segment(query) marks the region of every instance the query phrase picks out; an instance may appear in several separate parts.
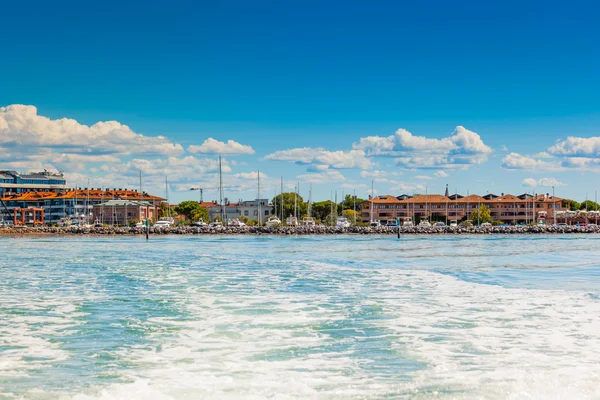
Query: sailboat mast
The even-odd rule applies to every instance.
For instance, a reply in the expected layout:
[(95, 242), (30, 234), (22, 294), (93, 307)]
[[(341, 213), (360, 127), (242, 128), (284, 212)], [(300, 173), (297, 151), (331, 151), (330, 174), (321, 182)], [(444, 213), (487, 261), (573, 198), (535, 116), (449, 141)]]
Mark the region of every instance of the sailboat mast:
[(260, 170), (258, 170), (257, 177), (257, 192), (258, 212), (258, 222), (260, 226), (261, 224), (261, 209), (260, 190)]
[(274, 214), (277, 218), (278, 215), (277, 204), (277, 197), (276, 190), (274, 190), (274, 199), (273, 197), (274, 203)]
[(139, 196), (139, 200), (142, 200), (142, 172), (140, 169), (139, 174), (139, 192), (140, 192)]
[(370, 221), (372, 224), (373, 220), (373, 212), (374, 194), (374, 180), (372, 180), (372, 191), (371, 196), (370, 213)]
[(354, 189), (353, 194), (353, 200), (354, 222), (356, 225), (356, 194)]
[(338, 210), (337, 195), (337, 189), (335, 192), (335, 214), (337, 217)]
[(170, 217), (170, 205), (169, 201), (168, 184), (168, 179), (169, 178), (165, 177), (165, 194), (167, 202), (167, 217)]
[(224, 218), (223, 197), (223, 190), (222, 169), (222, 158), (223, 157), (219, 156), (219, 183), (220, 201), (221, 221), (224, 225), (225, 223)]
[(308, 211), (308, 217), (311, 217), (312, 205), (312, 184), (311, 182), (309, 189), (309, 195), (308, 208), (307, 213)]

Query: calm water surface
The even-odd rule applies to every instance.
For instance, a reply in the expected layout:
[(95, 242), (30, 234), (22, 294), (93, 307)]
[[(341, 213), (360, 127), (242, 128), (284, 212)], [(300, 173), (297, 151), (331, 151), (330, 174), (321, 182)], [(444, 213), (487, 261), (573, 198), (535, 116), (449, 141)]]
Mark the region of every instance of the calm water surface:
[(331, 399), (366, 398), (517, 399), (600, 399), (600, 236), (563, 236), (409, 237), (398, 240), (390, 236), (280, 237), (153, 237), (148, 244), (141, 238), (0, 238), (0, 399)]

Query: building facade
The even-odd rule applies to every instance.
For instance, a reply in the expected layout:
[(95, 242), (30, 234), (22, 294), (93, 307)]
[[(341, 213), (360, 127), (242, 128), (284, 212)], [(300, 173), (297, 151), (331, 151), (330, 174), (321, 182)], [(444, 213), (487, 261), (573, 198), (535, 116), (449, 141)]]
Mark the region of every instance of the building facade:
[(567, 210), (562, 205), (562, 198), (551, 196), (547, 194), (538, 195), (524, 194), (518, 196), (507, 194), (498, 195), (490, 194), (484, 196), (474, 195), (463, 196), (456, 194), (447, 196), (443, 195), (432, 194), (411, 196), (405, 195), (396, 197), (390, 195), (378, 196), (363, 203), (361, 207), (361, 218), (363, 222), (376, 221), (386, 222), (398, 219), (415, 223), (422, 220), (450, 222), (454, 220), (458, 221), (471, 218), (471, 214), (483, 204), (490, 209), (492, 219), (507, 224), (525, 224), (540, 221), (554, 222), (555, 212)]
[(53, 192), (67, 190), (66, 180), (62, 172), (55, 173), (46, 171), (21, 174), (15, 171), (8, 170), (4, 170), (0, 172), (0, 198), (10, 194), (18, 194), (30, 192)]
[(0, 216), (7, 220), (11, 219), (15, 208), (43, 208), (46, 223), (58, 223), (62, 219), (69, 217), (84, 217), (94, 223), (93, 212), (94, 206), (112, 200), (146, 201), (157, 206), (166, 199), (146, 193), (141, 193), (136, 190), (120, 189), (92, 189), (85, 188), (76, 190), (54, 191), (33, 191), (22, 193), (10, 193), (1, 198), (2, 202), (0, 206), (4, 212)]
[(242, 201), (235, 203), (226, 202), (222, 207), (216, 202), (205, 204), (207, 203), (201, 203), (200, 205), (208, 209), (209, 217), (210, 221), (214, 221), (218, 218), (221, 218), (222, 213), (224, 221), (228, 221), (232, 219), (237, 219), (243, 217), (247, 218), (249, 220), (254, 220), (262, 222), (265, 222), (271, 214), (273, 206), (270, 204), (268, 199), (254, 199), (256, 200)]
[(93, 205), (92, 219), (94, 222), (111, 225), (125, 226), (133, 222), (144, 221), (147, 219), (154, 221), (158, 219), (158, 214), (159, 206), (148, 201), (118, 200), (110, 200), (103, 203)]

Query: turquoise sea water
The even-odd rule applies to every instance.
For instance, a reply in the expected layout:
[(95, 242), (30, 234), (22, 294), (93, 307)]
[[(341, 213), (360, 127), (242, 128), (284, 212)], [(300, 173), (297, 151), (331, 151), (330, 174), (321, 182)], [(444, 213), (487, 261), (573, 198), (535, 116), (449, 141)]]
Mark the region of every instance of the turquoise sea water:
[(292, 399), (409, 398), (474, 399), (600, 399), (600, 236), (564, 236), (413, 236), (400, 239), (389, 236), (249, 237), (152, 237), (148, 244), (141, 237), (58, 238), (0, 238), (0, 399)]

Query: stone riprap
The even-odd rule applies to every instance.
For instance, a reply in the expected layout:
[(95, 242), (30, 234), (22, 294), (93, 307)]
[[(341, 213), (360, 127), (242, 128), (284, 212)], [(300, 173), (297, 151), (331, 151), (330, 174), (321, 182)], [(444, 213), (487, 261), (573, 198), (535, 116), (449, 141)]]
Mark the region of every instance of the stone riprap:
[[(326, 226), (300, 227), (281, 226), (277, 227), (253, 227), (249, 226), (241, 227), (230, 226), (226, 227), (198, 227), (183, 226), (174, 227), (150, 229), (150, 235), (192, 235), (239, 234), (262, 235), (322, 235), (345, 234), (398, 234), (398, 228), (382, 226), (378, 227), (350, 227), (346, 228)], [(454, 227), (438, 227), (434, 226), (428, 227), (400, 227), (400, 234), (408, 235), (413, 234), (553, 234), (576, 233), (600, 233), (600, 227), (595, 225), (583, 226), (548, 226), (528, 226)], [(146, 233), (144, 228), (116, 227), (95, 227), (89, 228), (75, 227), (5, 227), (0, 229), (0, 235), (48, 234), (67, 235), (142, 235)]]

